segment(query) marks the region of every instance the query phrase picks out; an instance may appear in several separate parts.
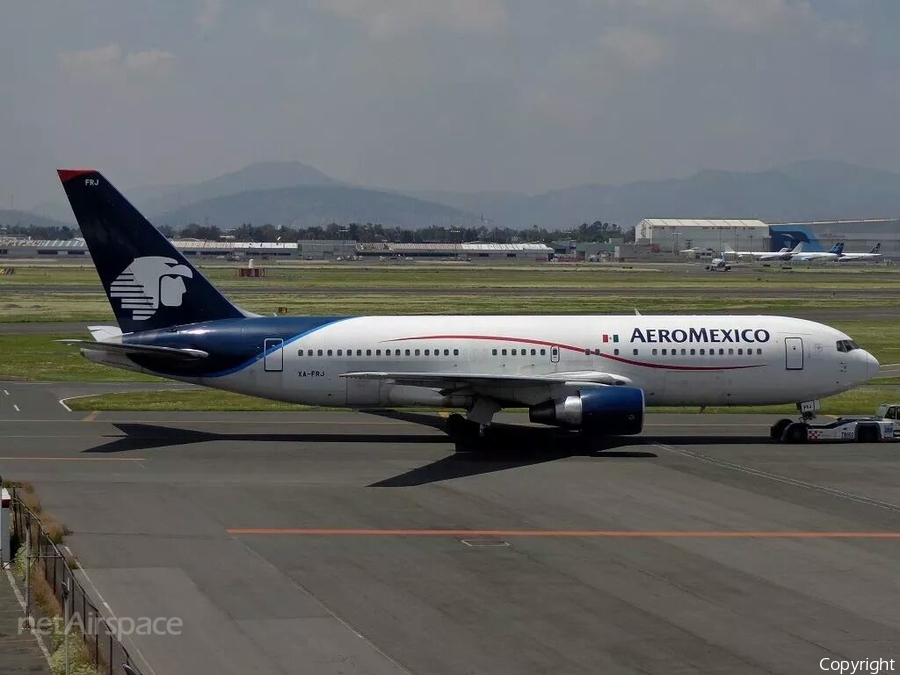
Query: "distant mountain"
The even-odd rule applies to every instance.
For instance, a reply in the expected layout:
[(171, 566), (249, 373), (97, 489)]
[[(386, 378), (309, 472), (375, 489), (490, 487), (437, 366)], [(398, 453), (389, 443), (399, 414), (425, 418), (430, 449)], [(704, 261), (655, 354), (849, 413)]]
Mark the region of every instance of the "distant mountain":
[(139, 202), (137, 196), (133, 198), (140, 209), (151, 215), (171, 212), (194, 203), (244, 192), (301, 186), (337, 186), (343, 184), (311, 166), (297, 162), (267, 162), (252, 164), (242, 169), (193, 185), (179, 186), (156, 197)]
[[(249, 165), (243, 169), (192, 185), (165, 185), (123, 190), (128, 198), (155, 222), (177, 224), (208, 219), (213, 224), (255, 222), (318, 224), (357, 221), (416, 227), (432, 224), (495, 225), (522, 228), (538, 225), (552, 230), (565, 229), (598, 219), (630, 228), (645, 217), (702, 218), (759, 218), (768, 222), (847, 218), (900, 217), (900, 174), (833, 161), (801, 161), (758, 172), (701, 171), (687, 178), (636, 182), (619, 186), (585, 185), (533, 195), (513, 192), (474, 192), (367, 190), (343, 183), (310, 166), (297, 162), (268, 162)], [(63, 200), (34, 208), (39, 215), (74, 223), (69, 205)]]
[(286, 188), (248, 191), (201, 201), (151, 218), (156, 225), (168, 224), (177, 229), (191, 222), (213, 224), (221, 228), (232, 228), (248, 222), (258, 225), (267, 224), (305, 227), (335, 223), (369, 222), (414, 229), (433, 225), (446, 226), (470, 226), (481, 222), (479, 217), (452, 207), (392, 193), (342, 186), (295, 186)]
[(620, 224), (625, 230), (647, 217), (697, 218), (759, 218), (768, 222), (832, 219), (895, 217), (900, 215), (900, 174), (832, 161), (804, 161), (790, 164), (759, 172), (702, 171), (686, 179), (636, 182), (620, 186), (586, 185), (530, 196), (514, 193), (417, 193), (438, 202), (470, 210), (501, 226), (528, 227), (535, 224), (550, 229), (562, 229), (599, 219)]
[[(262, 190), (302, 185), (323, 186), (335, 186), (343, 184), (311, 166), (298, 162), (263, 162), (249, 165), (237, 171), (225, 174), (199, 183), (183, 185), (173, 184), (125, 188), (118, 186), (129, 200), (140, 210), (149, 216), (167, 213), (196, 202), (252, 190)], [(32, 208), (35, 212), (49, 217), (67, 219), (74, 222), (70, 207), (65, 199), (56, 200), (42, 203)], [(109, 178), (115, 185), (116, 177), (110, 174)]]
[(16, 210), (6, 210), (0, 209), (0, 227), (5, 226), (27, 226), (54, 228), (61, 228), (67, 226), (74, 229), (74, 217), (68, 222), (48, 218), (34, 213)]

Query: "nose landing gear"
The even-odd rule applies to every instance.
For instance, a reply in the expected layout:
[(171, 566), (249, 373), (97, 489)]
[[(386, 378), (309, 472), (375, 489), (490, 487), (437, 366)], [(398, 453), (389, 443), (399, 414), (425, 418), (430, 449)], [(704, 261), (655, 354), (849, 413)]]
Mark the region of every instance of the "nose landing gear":
[(809, 425), (816, 417), (821, 405), (819, 400), (797, 402), (797, 407), (800, 419), (796, 421), (787, 418), (779, 420), (770, 429), (770, 436), (773, 440), (791, 443), (798, 443), (806, 441)]

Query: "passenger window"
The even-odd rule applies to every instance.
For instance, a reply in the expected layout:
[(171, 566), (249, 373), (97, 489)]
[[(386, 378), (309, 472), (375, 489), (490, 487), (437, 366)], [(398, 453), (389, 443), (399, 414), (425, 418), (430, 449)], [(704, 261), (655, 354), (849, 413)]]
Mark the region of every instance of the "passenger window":
[(339, 349), (337, 351), (337, 356), (342, 356), (342, 351), (343, 350)]
[(454, 356), (458, 356), (459, 354), (459, 349), (454, 349), (453, 352)]
[(743, 350), (744, 349), (740, 348), (738, 350), (738, 355), (743, 355)]
[(691, 348), (690, 351), (690, 355), (692, 355), (692, 356), (696, 354), (696, 350), (693, 348)]
[(614, 350), (614, 355), (619, 355), (619, 349), (617, 348), (615, 349)]
[(332, 356), (333, 354), (333, 350), (329, 349), (328, 351), (327, 349), (327, 356)]
[(424, 351), (424, 355), (427, 356), (431, 355), (430, 354), (430, 350), (429, 349), (425, 349)]
[(444, 356), (449, 356), (449, 349), (444, 349)]
[(591, 350), (588, 348), (589, 349), (585, 349), (585, 355), (589, 355), (591, 354)]
[(664, 347), (661, 351), (662, 355), (667, 355), (667, 349), (665, 348)]
[(635, 348), (634, 350), (633, 348), (633, 355), (637, 356), (639, 354), (639, 350)]
[(366, 356), (370, 356), (372, 355), (372, 351), (371, 349), (367, 349), (366, 352)]
[(531, 349), (530, 353), (531, 353), (532, 356), (535, 356), (536, 354), (536, 349)]
[(385, 355), (388, 356), (392, 355), (391, 354), (391, 350), (390, 349), (386, 349), (385, 351)]
[(730, 355), (734, 355), (734, 350), (733, 348), (729, 348), (728, 353)]
[(318, 356), (323, 356), (323, 350), (321, 349), (319, 349), (317, 353)]
[(724, 355), (725, 351), (724, 348), (719, 348), (719, 355)]
[(501, 351), (501, 355), (507, 355), (507, 351), (506, 349), (502, 349)]
[(705, 350), (706, 349), (702, 348), (698, 350), (700, 355), (705, 355)]
[(418, 356), (420, 355), (420, 351), (419, 349), (415, 349), (414, 351), (414, 355)]
[(757, 353), (758, 355), (762, 355), (763, 351), (761, 348), (757, 348)]
[(307, 352), (307, 356), (311, 356), (310, 357), (314, 355), (314, 350), (310, 349)]
[(658, 351), (656, 348), (654, 348), (651, 353), (652, 353), (653, 356), (657, 355)]
[(546, 350), (542, 348), (540, 351), (540, 355), (544, 356), (545, 354), (546, 356)]
[(688, 351), (684, 348), (682, 348), (681, 351), (681, 355), (686, 355), (686, 351)]
[(511, 349), (511, 355), (513, 356), (517, 355), (517, 350), (515, 349)]
[(410, 356), (410, 349), (406, 349), (405, 351), (405, 355), (408, 356)]
[(376, 356), (381, 356), (381, 349), (377, 349), (376, 352)]
[(496, 349), (492, 349), (492, 355), (496, 356), (498, 354), (498, 350)]

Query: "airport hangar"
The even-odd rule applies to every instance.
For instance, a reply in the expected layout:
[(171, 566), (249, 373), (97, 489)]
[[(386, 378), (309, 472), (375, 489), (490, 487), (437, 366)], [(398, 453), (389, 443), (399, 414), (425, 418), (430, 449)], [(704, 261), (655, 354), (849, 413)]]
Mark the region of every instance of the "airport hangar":
[(751, 251), (769, 251), (803, 242), (807, 250), (827, 250), (838, 242), (845, 242), (845, 252), (867, 252), (880, 241), (885, 258), (900, 259), (900, 218), (890, 219), (832, 220), (809, 222), (766, 223), (757, 219), (644, 219), (636, 227), (636, 241), (653, 244), (662, 252), (675, 252), (687, 249), (711, 249), (719, 253), (727, 245), (736, 250)]

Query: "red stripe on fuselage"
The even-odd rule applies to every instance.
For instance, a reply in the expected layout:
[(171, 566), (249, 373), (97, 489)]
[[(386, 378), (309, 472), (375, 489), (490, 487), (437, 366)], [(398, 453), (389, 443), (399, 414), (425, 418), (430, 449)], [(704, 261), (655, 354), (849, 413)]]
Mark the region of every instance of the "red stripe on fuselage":
[[(571, 345), (532, 339), (498, 336), (462, 335), (433, 335), (391, 339), (386, 342), (421, 340), (451, 339), (464, 340), (486, 340), (521, 343), (552, 347), (556, 346), (563, 349), (583, 354), (588, 348), (579, 347)], [(591, 349), (591, 355), (630, 365), (649, 368), (688, 371), (713, 371), (746, 369), (762, 367), (763, 364), (732, 366), (687, 366), (659, 364), (644, 362), (604, 353), (596, 354)]]

